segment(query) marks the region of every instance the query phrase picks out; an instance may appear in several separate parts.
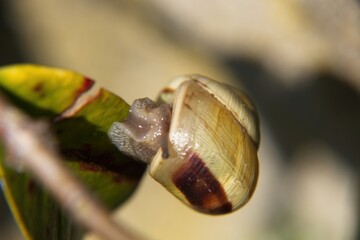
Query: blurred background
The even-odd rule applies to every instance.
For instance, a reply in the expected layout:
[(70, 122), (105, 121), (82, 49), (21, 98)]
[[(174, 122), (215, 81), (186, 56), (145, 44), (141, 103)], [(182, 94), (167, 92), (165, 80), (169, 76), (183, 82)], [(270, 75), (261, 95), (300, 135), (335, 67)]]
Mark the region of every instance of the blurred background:
[[(170, 80), (176, 76), (189, 73), (199, 73), (244, 89), (254, 100), (260, 113), (262, 138), (259, 151), (260, 175), (257, 189), (251, 201), (237, 212), (222, 217), (210, 217), (194, 212), (183, 205), (147, 175), (136, 193), (122, 208), (116, 210), (116, 217), (130, 229), (147, 239), (160, 240), (175, 239), (206, 240), (225, 239), (318, 239), (337, 240), (360, 239), (360, 0), (225, 0), (221, 1), (127, 0), (0, 0), (0, 65), (24, 62), (34, 63), (71, 69), (96, 79), (99, 84), (113, 91), (130, 103), (137, 98), (145, 96), (155, 98), (158, 92)], [(23, 239), (1, 194), (0, 201), (0, 239)]]

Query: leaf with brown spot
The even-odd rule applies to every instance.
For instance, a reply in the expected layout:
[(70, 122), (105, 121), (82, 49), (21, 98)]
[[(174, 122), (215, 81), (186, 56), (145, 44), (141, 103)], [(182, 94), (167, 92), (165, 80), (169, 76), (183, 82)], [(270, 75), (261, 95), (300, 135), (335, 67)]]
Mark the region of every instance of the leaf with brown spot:
[[(107, 130), (114, 121), (119, 121), (127, 116), (129, 106), (122, 99), (108, 91), (100, 88), (94, 95), (87, 98), (82, 102), (76, 101), (94, 85), (93, 81), (79, 74), (65, 70), (33, 65), (15, 65), (0, 68), (0, 91), (16, 106), (35, 119), (45, 119), (50, 123), (53, 134), (56, 138), (59, 150), (67, 164), (74, 172), (102, 201), (107, 207), (112, 208), (119, 206), (134, 192), (145, 169), (145, 165), (130, 159), (120, 154), (107, 138)], [(24, 235), (29, 239), (77, 239), (81, 237), (82, 233), (61, 210), (57, 204), (28, 174), (18, 172), (5, 164), (6, 150), (0, 141), (0, 178), (3, 184), (3, 190), (13, 213)]]

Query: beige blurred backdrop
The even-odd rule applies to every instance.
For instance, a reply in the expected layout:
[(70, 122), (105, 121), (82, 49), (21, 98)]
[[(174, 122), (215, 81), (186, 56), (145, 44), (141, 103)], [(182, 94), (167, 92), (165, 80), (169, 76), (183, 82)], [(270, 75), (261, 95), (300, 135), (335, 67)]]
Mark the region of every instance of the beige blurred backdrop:
[[(192, 1), (151, 0), (147, 1), (105, 0), (2, 0), (0, 7), (0, 52), (0, 65), (24, 61), (71, 69), (84, 74), (96, 80), (98, 84), (118, 94), (130, 103), (137, 98), (146, 96), (155, 98), (160, 89), (175, 76), (190, 73), (199, 73), (245, 89), (257, 104), (260, 113), (262, 138), (259, 151), (260, 175), (257, 189), (252, 199), (245, 207), (234, 213), (218, 217), (207, 216), (197, 213), (183, 205), (150, 177), (145, 176), (137, 192), (125, 205), (116, 211), (116, 218), (131, 230), (146, 239), (163, 240), (174, 239), (205, 240), (226, 239), (321, 239), (336, 240), (359, 239), (360, 195), (359, 165), (360, 155), (360, 2), (353, 0), (235, 0), (213, 1), (198, 0)], [(5, 219), (6, 212), (3, 206), (0, 218), (0, 235), (8, 239), (22, 239), (14, 223)]]

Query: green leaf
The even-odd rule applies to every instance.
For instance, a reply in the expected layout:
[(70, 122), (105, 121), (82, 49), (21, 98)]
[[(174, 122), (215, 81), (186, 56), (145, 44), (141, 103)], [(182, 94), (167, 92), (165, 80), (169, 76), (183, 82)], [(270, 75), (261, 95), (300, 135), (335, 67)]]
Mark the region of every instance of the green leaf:
[[(112, 208), (119, 206), (134, 192), (145, 169), (145, 165), (126, 157), (118, 152), (116, 147), (112, 145), (107, 136), (107, 131), (112, 122), (122, 120), (127, 116), (129, 105), (117, 96), (101, 88), (88, 98), (80, 98), (92, 88), (94, 81), (76, 73), (70, 71), (34, 65), (15, 65), (0, 68), (0, 92), (4, 93), (12, 103), (35, 119), (47, 119), (51, 125), (52, 132), (57, 138), (59, 149), (66, 163), (74, 172), (103, 202), (107, 207)], [(26, 238), (31, 239), (78, 239), (82, 235), (81, 230), (77, 228), (60, 208), (56, 202), (26, 173), (21, 173), (6, 165), (6, 150), (0, 142), (0, 177), (2, 181), (2, 187), (15, 218)]]

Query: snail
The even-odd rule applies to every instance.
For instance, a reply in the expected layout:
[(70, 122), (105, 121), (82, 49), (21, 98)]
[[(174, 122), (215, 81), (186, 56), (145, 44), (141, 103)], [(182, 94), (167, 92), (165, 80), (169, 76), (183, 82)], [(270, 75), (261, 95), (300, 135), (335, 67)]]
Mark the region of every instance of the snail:
[(199, 75), (189, 75), (176, 78), (170, 85), (161, 91), (157, 103), (147, 98), (138, 99), (133, 102), (126, 120), (113, 123), (108, 133), (110, 139), (122, 153), (149, 164), (149, 174), (175, 196), (187, 205), (200, 212), (214, 215), (229, 213), (241, 207), (251, 198), (257, 183), (259, 165), (257, 155), (260, 137), (258, 116), (254, 105), (246, 94), (240, 90)]

